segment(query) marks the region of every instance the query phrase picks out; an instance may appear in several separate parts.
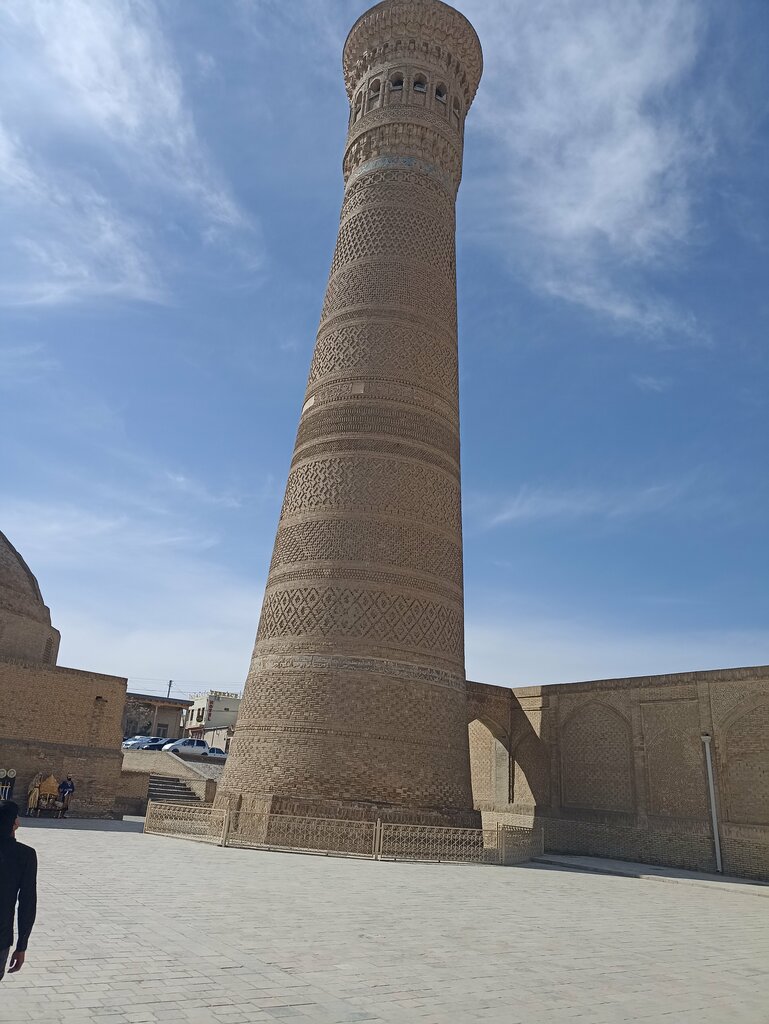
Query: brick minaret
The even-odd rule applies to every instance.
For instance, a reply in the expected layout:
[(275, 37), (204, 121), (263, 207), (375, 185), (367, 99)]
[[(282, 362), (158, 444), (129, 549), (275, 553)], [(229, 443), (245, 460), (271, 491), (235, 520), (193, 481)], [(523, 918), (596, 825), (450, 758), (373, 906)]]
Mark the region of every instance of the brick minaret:
[(455, 199), (461, 176), (464, 122), (482, 73), (482, 50), (473, 28), (461, 14), (438, 0), (384, 0), (357, 20), (345, 42), (343, 64), (351, 114), (343, 166), (346, 185), (341, 222), (305, 396), (251, 665), (231, 751), (219, 789), (218, 804), (288, 813), (475, 824), (470, 784), (464, 666), (455, 253)]

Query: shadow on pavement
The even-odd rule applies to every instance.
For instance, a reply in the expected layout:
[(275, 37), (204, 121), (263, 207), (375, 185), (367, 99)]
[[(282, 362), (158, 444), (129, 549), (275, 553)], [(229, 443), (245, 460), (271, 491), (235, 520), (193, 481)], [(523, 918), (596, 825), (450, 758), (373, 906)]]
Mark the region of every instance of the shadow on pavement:
[(574, 855), (546, 854), (521, 866), (529, 869), (589, 873), (609, 876), (694, 884), (727, 889), (733, 892), (739, 890), (751, 895), (758, 895), (769, 898), (769, 883), (759, 880), (676, 868), (603, 858)]
[(132, 817), (126, 817), (122, 821), (109, 819), (46, 818), (22, 817), (18, 834), (19, 839), (24, 830), (42, 828), (60, 830), (104, 831), (117, 832), (142, 832), (144, 827), (144, 818)]

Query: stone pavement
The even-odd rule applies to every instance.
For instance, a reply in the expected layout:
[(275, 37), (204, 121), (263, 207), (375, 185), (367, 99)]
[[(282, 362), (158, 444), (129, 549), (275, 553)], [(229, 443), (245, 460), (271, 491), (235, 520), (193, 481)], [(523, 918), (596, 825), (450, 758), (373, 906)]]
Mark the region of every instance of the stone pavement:
[(134, 1024), (157, 1021), (193, 1024), (328, 1024), (420, 1022), (526, 1024), (611, 1024), (622, 1021), (698, 1024), (764, 1024), (769, 1021), (769, 914), (766, 900), (735, 893), (733, 889), (661, 884), (658, 880), (585, 873), (555, 866), (507, 867), (387, 863), (220, 848), (141, 834), (126, 826), (66, 821), (28, 829), (19, 837), (37, 847), (41, 864), (41, 910), (24, 971), (0, 983), (0, 1022), (55, 1024)]
[(738, 894), (769, 899), (769, 883), (724, 875), (705, 873), (606, 858), (563, 854), (547, 853), (536, 858), (538, 864), (552, 865), (585, 871), (646, 879), (654, 879), (665, 882), (698, 886), (723, 893), (725, 890), (734, 895)]

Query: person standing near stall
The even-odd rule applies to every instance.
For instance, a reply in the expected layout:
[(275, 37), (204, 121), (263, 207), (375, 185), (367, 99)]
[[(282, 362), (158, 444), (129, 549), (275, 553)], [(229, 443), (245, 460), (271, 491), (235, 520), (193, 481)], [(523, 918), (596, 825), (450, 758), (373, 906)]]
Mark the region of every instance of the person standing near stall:
[(75, 791), (75, 787), (71, 775), (67, 775), (65, 779), (61, 781), (58, 788), (59, 796), (63, 806), (61, 817), (65, 817), (70, 805), (71, 798)]
[[(2, 801), (0, 805), (0, 981), (4, 975), (6, 964), (10, 956), (9, 974), (20, 970), (25, 960), (28, 941), (36, 917), (36, 895), (37, 857), (34, 849), (15, 840), (15, 832), (19, 825), (18, 815), (19, 811), (18, 805), (11, 801)], [(15, 947), (12, 952), (17, 902), (18, 906), (18, 927)]]

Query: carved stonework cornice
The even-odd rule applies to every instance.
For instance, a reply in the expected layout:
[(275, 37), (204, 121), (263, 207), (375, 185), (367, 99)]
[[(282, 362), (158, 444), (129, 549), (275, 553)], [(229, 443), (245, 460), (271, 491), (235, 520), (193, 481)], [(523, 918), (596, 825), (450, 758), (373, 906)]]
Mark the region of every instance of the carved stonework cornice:
[(476, 32), (464, 16), (439, 0), (384, 0), (361, 16), (348, 35), (343, 54), (343, 68), (347, 92), (351, 98), (361, 80), (374, 65), (418, 58), (451, 72), (462, 86), (466, 109), (472, 102), (480, 81), (483, 65), (482, 50)]

